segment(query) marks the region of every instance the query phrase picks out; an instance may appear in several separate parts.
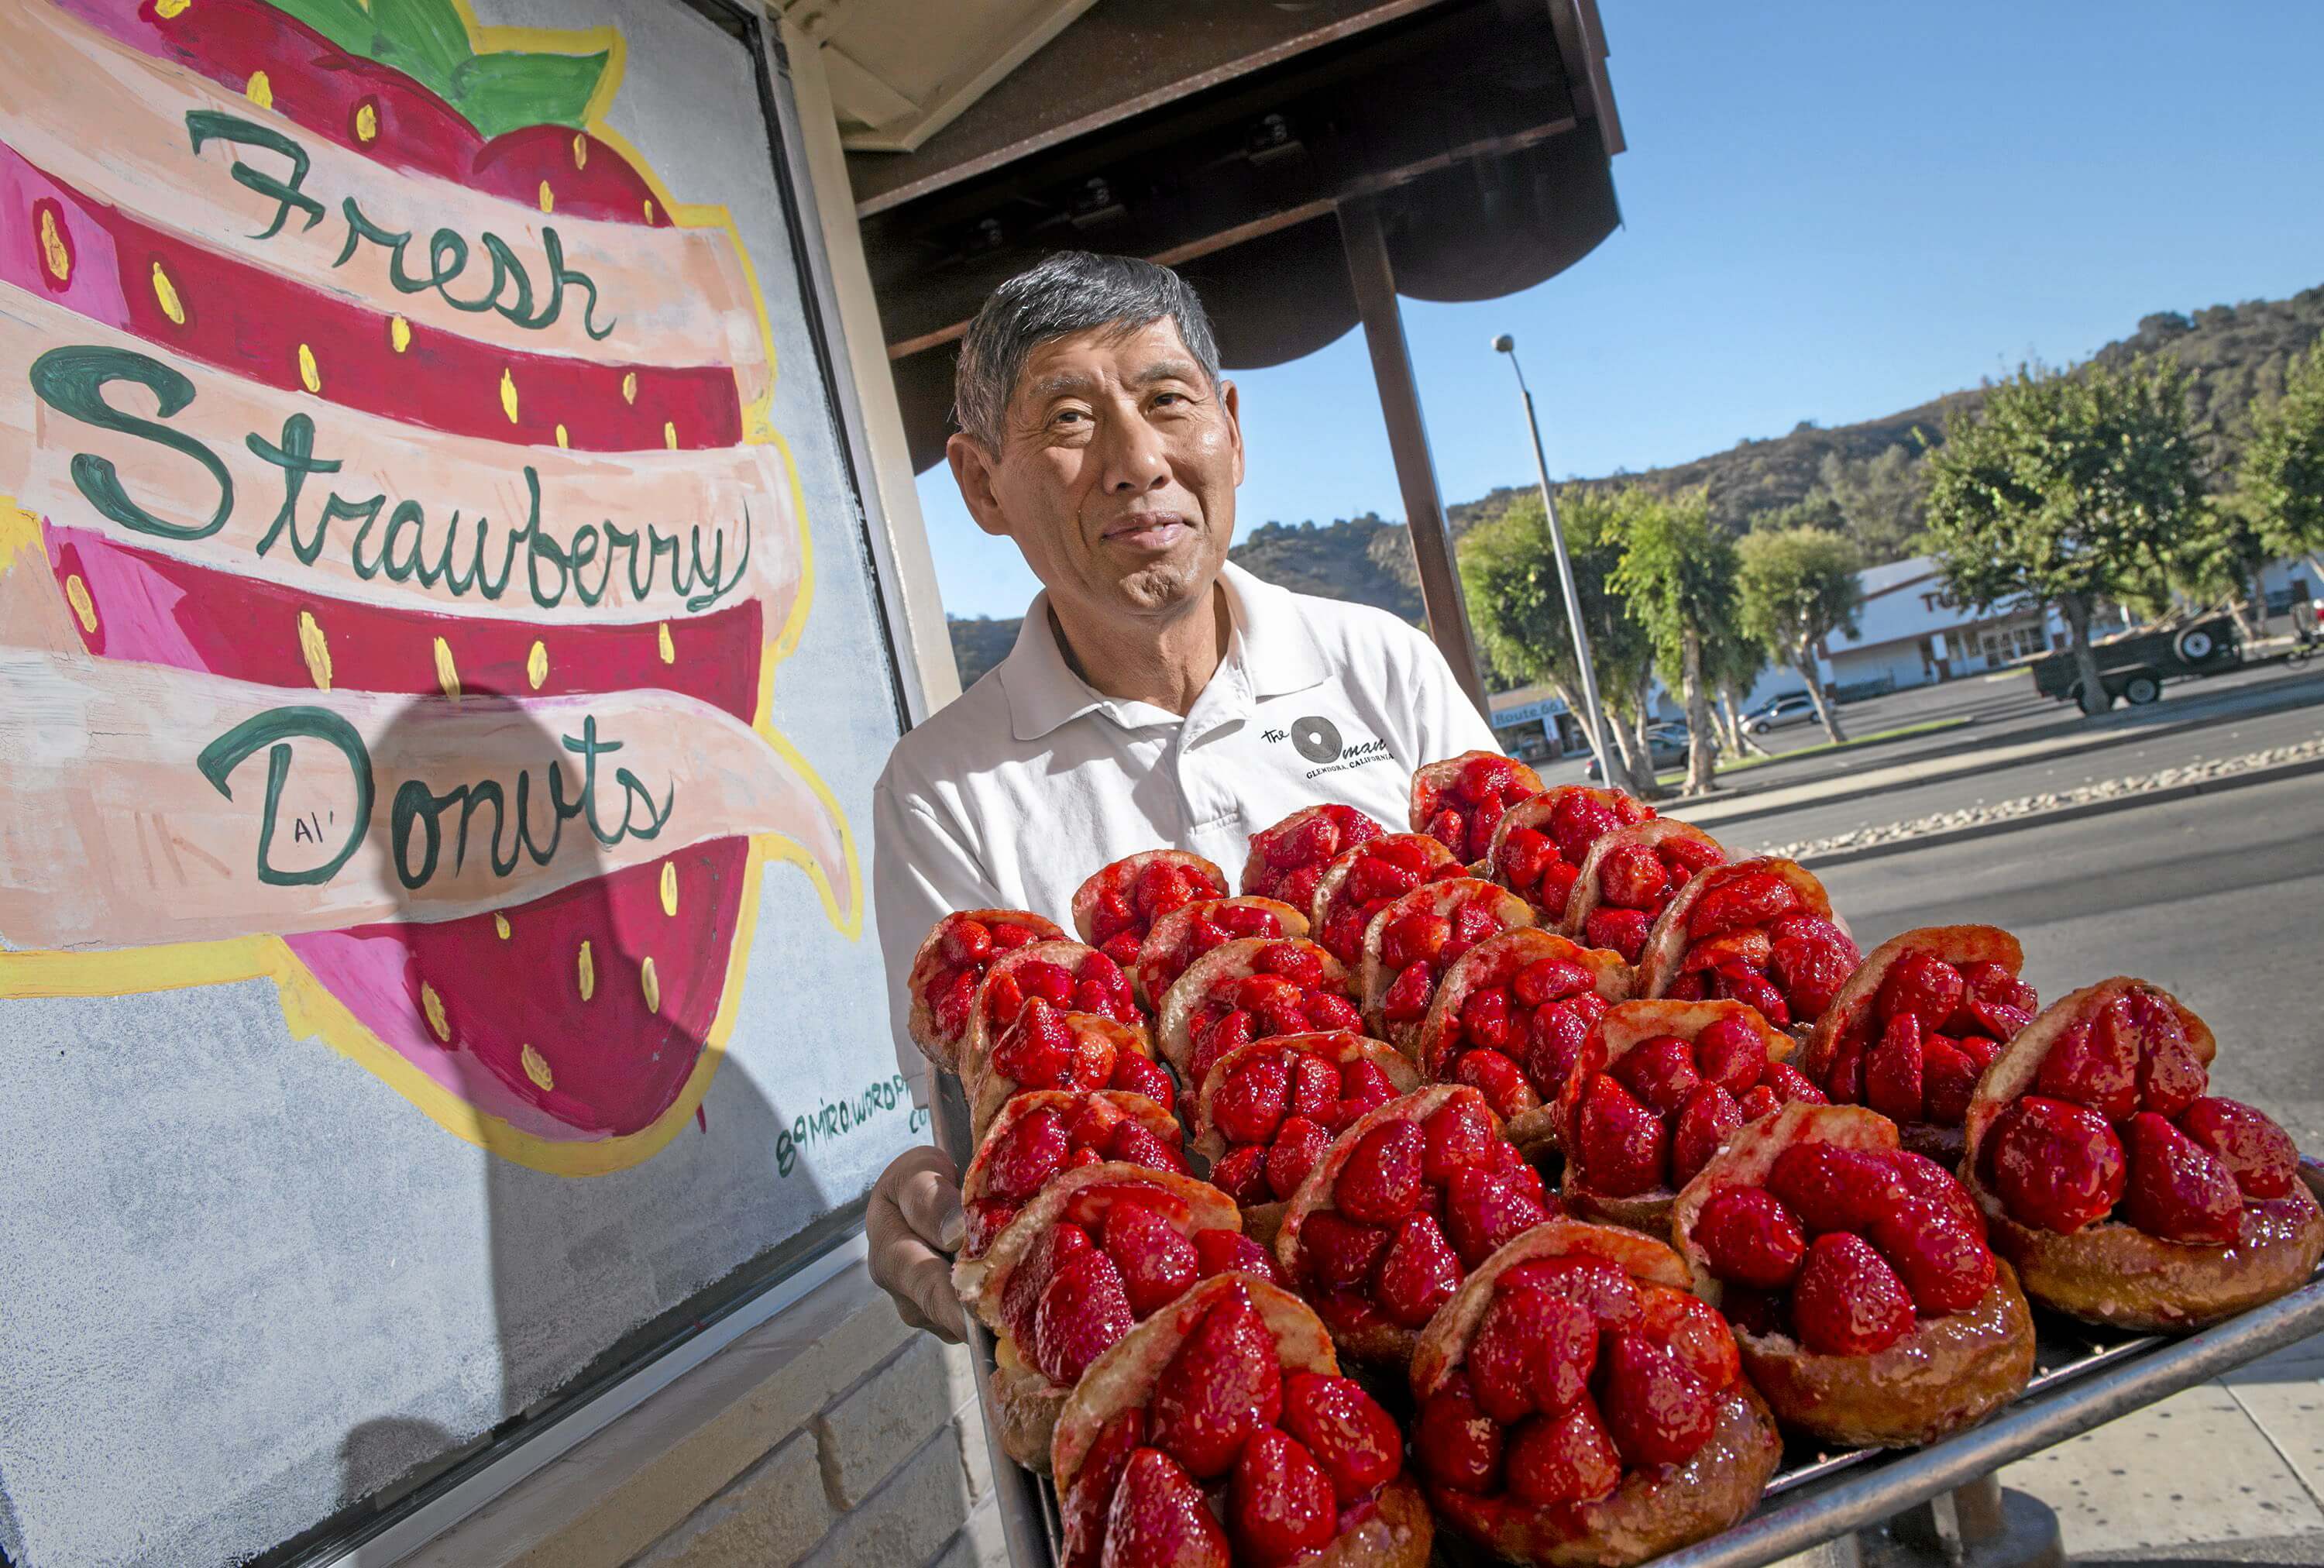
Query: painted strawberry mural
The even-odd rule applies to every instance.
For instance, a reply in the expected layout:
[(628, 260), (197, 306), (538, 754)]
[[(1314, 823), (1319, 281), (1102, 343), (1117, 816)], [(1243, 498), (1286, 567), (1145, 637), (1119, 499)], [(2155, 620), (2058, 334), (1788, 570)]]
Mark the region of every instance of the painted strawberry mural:
[(0, 788), (0, 995), (104, 994), (269, 975), (295, 1031), (320, 1034), (460, 1134), (540, 1169), (590, 1175), (646, 1158), (696, 1114), (733, 1024), (767, 861), (801, 867), (842, 932), (860, 929), (860, 873), (837, 803), (770, 722), (774, 666), (800, 635), (813, 576), (800, 492), (769, 413), (773, 354), (750, 265), (723, 209), (680, 207), (603, 120), (622, 69), (619, 36), (488, 31), (449, 0), (0, 0), (0, 660), (16, 700), (0, 722), (0, 753), (39, 760)]

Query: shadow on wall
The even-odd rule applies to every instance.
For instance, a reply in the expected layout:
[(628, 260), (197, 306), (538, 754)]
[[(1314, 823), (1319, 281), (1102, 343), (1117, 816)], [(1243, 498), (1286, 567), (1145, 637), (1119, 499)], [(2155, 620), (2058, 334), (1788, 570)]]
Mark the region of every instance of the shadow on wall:
[[(734, 901), (744, 869), (732, 848), (692, 845), (627, 867), (610, 866), (599, 845), (617, 833), (623, 801), (609, 778), (619, 759), (591, 758), (503, 694), (469, 688), (461, 705), (499, 704), (506, 723), (493, 749), (502, 774), (519, 757), (537, 784), (558, 769), (566, 783), (555, 800), (525, 799), (534, 844), (556, 843), (549, 864), (583, 870), (558, 891), (512, 904), (505, 913), (441, 921), (407, 868), (400, 881), (401, 918), (366, 934), (400, 945), (410, 974), (461, 976), (438, 992), (452, 1043), (445, 1056), (463, 1101), (489, 1115), (484, 1198), (498, 1361), (499, 1425), (465, 1443), (437, 1422), (390, 1416), (353, 1427), (339, 1446), (341, 1525), (383, 1509), (516, 1430), (560, 1397), (692, 1324), (663, 1305), (688, 1290), (679, 1248), (702, 1210), (726, 1196), (671, 1184), (676, 1169), (771, 1170), (779, 1119), (749, 1075), (731, 1061), (718, 1068), (692, 1121), (669, 1132), (670, 1142), (716, 1137), (722, 1155), (673, 1166), (669, 1147), (624, 1171), (594, 1177), (553, 1174), (523, 1162), (548, 1143), (660, 1130), (696, 1077), (727, 968), (729, 943), (702, 938), (720, 927), (676, 918)], [(394, 812), (392, 781), (426, 774), (433, 729), (447, 705), (432, 697), (410, 703), (375, 747), (383, 823)], [(599, 1344), (608, 1320), (641, 1325), (578, 1373), (570, 1361), (577, 1333)], [(444, 811), (440, 855), (450, 864), (457, 807)], [(479, 812), (468, 854), (487, 849), (488, 810)], [(501, 861), (519, 852), (512, 798)], [(669, 1268), (656, 1247), (676, 1237)]]

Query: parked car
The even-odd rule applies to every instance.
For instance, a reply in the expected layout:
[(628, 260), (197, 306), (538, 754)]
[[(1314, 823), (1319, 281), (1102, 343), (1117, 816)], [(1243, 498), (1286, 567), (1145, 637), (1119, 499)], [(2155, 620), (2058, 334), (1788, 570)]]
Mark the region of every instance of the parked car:
[(1745, 715), (1742, 721), (1745, 728), (1752, 734), (1764, 734), (1773, 729), (1813, 721), (1817, 716), (1812, 698), (1804, 691), (1774, 698)]
[[(2220, 613), (2174, 619), (2099, 640), (2092, 647), (2108, 706), (2117, 697), (2139, 706), (2159, 700), (2165, 679), (2219, 673), (2241, 665), (2243, 651), (2234, 617)], [(2071, 649), (2043, 655), (2031, 664), (2036, 692), (2062, 702), (2080, 703), (2081, 694), (2079, 665)]]
[[(1650, 762), (1656, 770), (1684, 766), (1689, 759), (1690, 729), (1683, 721), (1655, 722), (1646, 726)], [(1600, 777), (1598, 761), (1593, 755), (1586, 766), (1586, 776), (1593, 781)], [(1714, 752), (1720, 749), (1716, 730), (1711, 736)]]

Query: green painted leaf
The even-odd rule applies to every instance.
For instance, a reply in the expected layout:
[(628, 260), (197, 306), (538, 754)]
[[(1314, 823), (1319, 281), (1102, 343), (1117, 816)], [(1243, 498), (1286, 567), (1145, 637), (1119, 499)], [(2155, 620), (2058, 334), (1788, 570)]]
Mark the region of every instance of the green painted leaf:
[(451, 102), (488, 138), (533, 125), (553, 124), (579, 128), (610, 58), (604, 51), (586, 56), (521, 51), (503, 51), (472, 56), (453, 73)]
[(373, 58), (377, 34), (372, 15), (355, 0), (267, 0), (270, 5), (327, 38), (335, 46), (360, 58)]
[(349, 54), (396, 69), (442, 97), (488, 138), (534, 125), (551, 124), (580, 128), (609, 61), (607, 52), (582, 55), (514, 51), (476, 55), (454, 0), (372, 0), (368, 9), (358, 0), (266, 0), (273, 7), (313, 29)]
[(474, 54), (464, 21), (451, 0), (372, 0), (369, 13), (385, 45), (377, 58), (441, 90), (453, 83), (455, 74)]

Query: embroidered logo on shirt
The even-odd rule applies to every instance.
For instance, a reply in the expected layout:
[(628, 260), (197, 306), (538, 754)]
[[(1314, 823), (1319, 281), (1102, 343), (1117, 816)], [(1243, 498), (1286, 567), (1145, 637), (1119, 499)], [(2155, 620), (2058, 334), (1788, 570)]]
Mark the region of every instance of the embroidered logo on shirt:
[(1371, 762), (1393, 760), (1384, 739), (1375, 738), (1349, 742), (1333, 722), (1316, 715), (1296, 719), (1288, 729), (1269, 728), (1261, 732), (1261, 739), (1275, 744), (1288, 740), (1303, 760), (1317, 764), (1304, 775), (1311, 780), (1323, 773), (1360, 767)]

